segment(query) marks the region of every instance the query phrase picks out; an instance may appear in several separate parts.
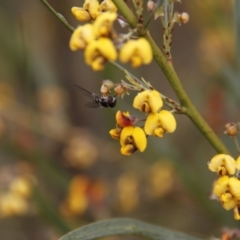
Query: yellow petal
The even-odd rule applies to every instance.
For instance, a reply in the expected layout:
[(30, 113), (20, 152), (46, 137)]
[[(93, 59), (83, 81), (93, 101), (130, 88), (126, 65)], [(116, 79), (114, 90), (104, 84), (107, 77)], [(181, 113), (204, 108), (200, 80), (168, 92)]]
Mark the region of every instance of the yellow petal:
[(236, 165), (235, 161), (231, 156), (224, 154), (218, 154), (214, 156), (208, 164), (209, 171), (210, 170), (214, 172), (217, 172), (218, 174), (223, 175), (229, 174), (231, 175), (235, 174), (236, 170)]
[(157, 127), (154, 131), (154, 136), (159, 137), (160, 137), (160, 138), (164, 136), (165, 132), (163, 128), (159, 127)]
[(109, 131), (109, 135), (110, 134), (112, 138), (116, 139), (120, 139), (120, 135), (122, 130), (121, 128), (115, 128), (117, 129), (113, 129)]
[(147, 40), (143, 38), (139, 38), (138, 40), (130, 40), (126, 43), (123, 46), (120, 50), (119, 57), (120, 61), (124, 62), (122, 63), (130, 62), (132, 62), (131, 63), (133, 67), (137, 67), (143, 64), (149, 64), (152, 60), (152, 50), (150, 45)]
[(237, 201), (233, 198), (232, 198), (231, 194), (227, 193), (223, 194), (221, 198), (222, 202), (222, 205), (225, 210), (230, 210), (236, 207), (237, 203)]
[(173, 115), (170, 111), (165, 110), (161, 110), (163, 111), (160, 111), (158, 115), (159, 115), (160, 126), (167, 132), (170, 133), (174, 132), (176, 128), (176, 121)]
[(236, 167), (239, 171), (240, 169), (240, 156), (239, 156), (236, 161)]
[(95, 21), (93, 25), (94, 33), (97, 37), (109, 37), (107, 36), (111, 35), (112, 27), (113, 23), (116, 19), (117, 18), (117, 14), (115, 13), (106, 12), (102, 14), (95, 20)]
[(214, 185), (213, 190), (214, 195), (215, 195), (219, 198), (221, 198), (221, 195), (228, 191), (228, 187), (229, 177), (227, 176), (223, 176), (219, 178)]
[(135, 146), (140, 152), (142, 152), (146, 149), (147, 143), (147, 141), (145, 133), (142, 128), (138, 127), (135, 127), (132, 134)]
[(73, 51), (80, 50), (84, 49), (87, 45), (87, 44), (95, 39), (95, 37), (93, 33), (93, 28), (91, 24), (86, 24), (83, 26), (79, 26), (73, 33), (71, 37), (69, 45), (70, 45), (70, 49)]
[(148, 41), (144, 38), (139, 38), (138, 41), (139, 49), (140, 49), (139, 53), (141, 56), (143, 60), (144, 65), (145, 64), (149, 64), (152, 60), (152, 58), (153, 56), (151, 47)]
[(122, 146), (120, 152), (121, 150), (121, 154), (128, 156), (132, 155), (137, 149), (133, 144), (128, 144), (124, 146)]
[(240, 180), (235, 177), (231, 177), (229, 180), (229, 191), (239, 202), (240, 198)]
[(80, 21), (88, 21), (92, 19), (90, 14), (89, 13), (89, 12), (82, 8), (78, 7), (72, 7), (72, 9), (71, 10), (73, 15)]
[(159, 92), (155, 90), (145, 90), (145, 91), (138, 93), (136, 97), (134, 98), (133, 107), (147, 113), (150, 112), (155, 112), (159, 111), (163, 104), (162, 99)]
[(121, 146), (125, 146), (128, 142), (127, 141), (128, 137), (131, 136), (134, 128), (133, 126), (129, 126), (124, 128), (123, 129), (120, 136), (120, 142)]
[(103, 0), (105, 1), (101, 2), (100, 7), (100, 11), (103, 12), (117, 12), (117, 8), (111, 0)]
[(99, 71), (104, 69), (105, 63), (105, 59), (101, 56), (99, 56), (95, 58), (92, 63), (91, 66), (94, 71)]
[(154, 113), (159, 111), (163, 105), (163, 102), (161, 96), (159, 92), (155, 90), (151, 90), (148, 95), (148, 102), (150, 106), (151, 110), (151, 112), (155, 112)]
[(89, 11), (90, 14), (93, 19), (96, 19), (99, 15), (100, 14), (99, 9), (99, 2), (96, 0), (86, 0), (83, 6), (84, 9), (88, 11)]
[(120, 51), (119, 56), (120, 61), (124, 63), (129, 62), (135, 50), (134, 48), (135, 46), (135, 41), (133, 40), (129, 40), (128, 42), (124, 44)]
[(154, 131), (157, 127), (158, 129), (159, 124), (159, 120), (158, 113), (150, 113), (148, 116), (144, 126), (144, 130), (147, 135), (153, 135), (154, 133)]
[(234, 219), (236, 220), (240, 220), (240, 210), (239, 206), (238, 206), (234, 208)]
[(115, 48), (113, 44), (110, 39), (104, 38), (100, 38), (100, 39), (92, 41), (88, 44), (85, 50), (85, 60), (88, 65), (92, 65), (92, 67), (96, 70), (100, 70), (104, 67), (105, 61), (106, 60), (116, 60), (117, 56), (117, 53)]

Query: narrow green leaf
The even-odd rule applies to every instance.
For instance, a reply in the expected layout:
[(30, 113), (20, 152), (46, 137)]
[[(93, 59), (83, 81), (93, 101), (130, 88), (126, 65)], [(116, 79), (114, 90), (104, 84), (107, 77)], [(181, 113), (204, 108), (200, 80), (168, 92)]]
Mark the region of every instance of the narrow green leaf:
[(203, 238), (199, 238), (182, 233), (174, 231), (161, 227), (156, 226), (136, 220), (124, 218), (119, 218), (117, 219), (106, 220), (102, 221), (93, 223), (70, 232), (61, 238), (59, 240), (91, 240), (103, 237), (122, 235), (133, 235), (141, 237), (146, 239), (157, 240), (203, 240)]

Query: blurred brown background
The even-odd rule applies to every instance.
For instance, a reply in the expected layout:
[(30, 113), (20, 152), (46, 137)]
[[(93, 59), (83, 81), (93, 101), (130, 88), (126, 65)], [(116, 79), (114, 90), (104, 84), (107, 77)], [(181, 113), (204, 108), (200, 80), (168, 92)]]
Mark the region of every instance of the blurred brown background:
[[(121, 156), (119, 142), (110, 138), (108, 131), (115, 127), (115, 114), (117, 110), (134, 112), (132, 105), (134, 93), (119, 100), (116, 109), (89, 109), (84, 106), (88, 99), (71, 86), (73, 82), (91, 91), (98, 93), (101, 79), (110, 79), (116, 83), (125, 77), (117, 70), (110, 66), (101, 72), (95, 72), (83, 62), (83, 52), (71, 52), (69, 48), (70, 31), (53, 16), (39, 0), (32, 1), (22, 0), (1, 0), (0, 5), (0, 178), (0, 240), (57, 239), (66, 232), (79, 226), (99, 220), (117, 217), (130, 217), (196, 235), (203, 236), (219, 235), (222, 227), (236, 227), (237, 223), (233, 218), (232, 212), (223, 210), (219, 203), (209, 200), (212, 185), (215, 175), (208, 170), (207, 163), (216, 152), (186, 116), (177, 116), (178, 128), (174, 134), (170, 134), (161, 139), (149, 138), (147, 150), (143, 154), (137, 153), (130, 157)], [(236, 92), (238, 81), (236, 58), (234, 14), (234, 2), (225, 0), (186, 1), (181, 4), (175, 4), (175, 10), (189, 12), (191, 22), (181, 26), (175, 26), (172, 47), (173, 63), (185, 89), (196, 106), (219, 136), (237, 157), (233, 141), (223, 134), (225, 122), (239, 120), (239, 97)], [(155, 63), (133, 70), (128, 66), (124, 66), (138, 76), (150, 81), (153, 86), (165, 95), (177, 99), (166, 79)], [(72, 26), (80, 24), (71, 14), (71, 6), (82, 6), (83, 1), (70, 0), (66, 1), (51, 0), (50, 4), (67, 19)], [(162, 43), (162, 28), (159, 19), (151, 23), (150, 29), (155, 40), (161, 47)]]

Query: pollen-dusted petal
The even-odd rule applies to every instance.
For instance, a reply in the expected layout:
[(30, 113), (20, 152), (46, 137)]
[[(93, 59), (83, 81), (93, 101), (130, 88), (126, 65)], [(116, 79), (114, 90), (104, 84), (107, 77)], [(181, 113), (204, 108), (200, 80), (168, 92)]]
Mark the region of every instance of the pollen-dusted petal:
[(110, 0), (104, 0), (100, 5), (100, 11), (103, 12), (117, 12), (117, 8), (114, 3)]
[(88, 21), (92, 19), (90, 14), (89, 13), (89, 12), (82, 8), (78, 7), (72, 7), (71, 11), (74, 16), (80, 21)]
[(133, 144), (128, 144), (123, 146), (122, 145), (120, 152), (121, 150), (121, 154), (128, 156), (132, 155), (137, 149)]
[(97, 37), (109, 37), (107, 36), (111, 35), (112, 27), (113, 23), (116, 19), (117, 18), (117, 14), (115, 13), (106, 12), (102, 14), (95, 20), (95, 21), (93, 25), (94, 33)]
[(154, 130), (159, 127), (159, 118), (158, 113), (150, 113), (148, 116), (144, 126), (144, 130), (147, 135), (152, 135), (154, 134)]
[(161, 110), (163, 111), (160, 111), (158, 115), (159, 115), (160, 126), (167, 132), (170, 133), (174, 132), (176, 129), (176, 122), (175, 118), (171, 112), (166, 110)]
[(132, 126), (127, 126), (129, 127), (124, 127), (121, 133), (120, 138), (120, 144), (121, 146), (125, 146), (126, 145), (128, 141), (127, 140), (130, 135), (131, 137), (134, 127)]
[(122, 130), (121, 128), (117, 128), (110, 130), (109, 133), (110, 134), (112, 138), (116, 139), (120, 139), (120, 135)]
[(96, 19), (99, 15), (100, 14), (99, 9), (99, 2), (96, 0), (86, 0), (83, 6), (84, 9), (88, 11), (89, 11), (90, 14), (93, 19)]
[(240, 198), (240, 181), (239, 179), (235, 177), (231, 177), (229, 180), (229, 191), (239, 202)]
[(236, 220), (240, 220), (240, 207), (238, 206), (237, 205), (234, 209), (234, 219)]
[(86, 24), (83, 26), (79, 26), (73, 33), (71, 37), (69, 45), (70, 45), (70, 49), (73, 51), (80, 50), (84, 49), (87, 45), (89, 43), (95, 39), (95, 37), (93, 33), (93, 28), (91, 24)]
[(148, 97), (148, 101), (151, 108), (151, 112), (155, 112), (154, 113), (159, 111), (163, 105), (163, 102), (161, 96), (159, 92), (155, 90), (151, 90), (149, 93)]
[(225, 175), (225, 176), (220, 177), (215, 183), (213, 189), (213, 191), (214, 195), (218, 197), (219, 198), (220, 198), (222, 194), (228, 191), (228, 187), (229, 177)]
[(208, 164), (208, 167), (210, 171), (216, 172), (221, 175), (225, 175), (228, 174), (233, 175), (236, 171), (236, 165), (235, 161), (231, 156), (224, 154), (218, 154), (214, 156)]
[(145, 150), (147, 145), (147, 141), (145, 133), (142, 128), (138, 127), (135, 127), (132, 134), (134, 142), (134, 144), (139, 151), (142, 152)]

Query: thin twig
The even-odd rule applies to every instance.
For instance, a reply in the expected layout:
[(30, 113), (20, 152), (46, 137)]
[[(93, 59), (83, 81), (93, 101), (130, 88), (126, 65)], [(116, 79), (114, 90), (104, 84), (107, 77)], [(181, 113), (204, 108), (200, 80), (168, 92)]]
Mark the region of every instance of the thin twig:
[(63, 16), (63, 15), (55, 11), (55, 9), (53, 9), (51, 5), (45, 0), (40, 0), (47, 8), (48, 9), (64, 24), (72, 33), (75, 30), (74, 27), (71, 26), (66, 20)]

